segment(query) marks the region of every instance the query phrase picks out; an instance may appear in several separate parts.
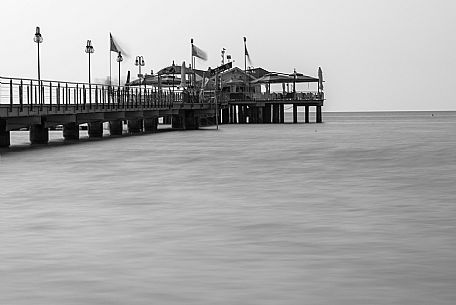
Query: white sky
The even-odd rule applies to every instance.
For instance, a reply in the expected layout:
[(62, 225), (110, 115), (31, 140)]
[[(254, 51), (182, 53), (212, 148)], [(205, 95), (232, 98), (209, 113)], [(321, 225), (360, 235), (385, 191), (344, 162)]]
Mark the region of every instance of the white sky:
[[(0, 23), (2, 30), (2, 44), (0, 50), (0, 76), (37, 78), (36, 45), (33, 41), (35, 26), (40, 26), (44, 40), (41, 46), (41, 75), (43, 79), (87, 82), (87, 55), (84, 50), (87, 39), (91, 39), (95, 48), (92, 58), (92, 79), (102, 79), (109, 75), (109, 31), (132, 56), (121, 64), (124, 75), (128, 69), (136, 76), (137, 70), (134, 61), (136, 55), (143, 55), (146, 62), (143, 72), (157, 71), (175, 60), (176, 64), (190, 60), (190, 38), (194, 37), (196, 45), (208, 53), (209, 61), (197, 61), (197, 68), (216, 67), (220, 62), (220, 51), (224, 46), (239, 66), (243, 67), (243, 36), (247, 36), (247, 44), (254, 66), (260, 66), (271, 71), (292, 72), (295, 67), (301, 73), (316, 76), (318, 67), (323, 67), (327, 100), (324, 111), (419, 110), (456, 110), (453, 86), (456, 80), (456, 1), (446, 0), (323, 0), (315, 1), (293, 0), (233, 0), (229, 1), (209, 0), (177, 0), (165, 1), (139, 0), (129, 1), (81, 0), (77, 1), (53, 0), (28, 1), (0, 0)], [(117, 75), (117, 63), (112, 52), (113, 77)]]

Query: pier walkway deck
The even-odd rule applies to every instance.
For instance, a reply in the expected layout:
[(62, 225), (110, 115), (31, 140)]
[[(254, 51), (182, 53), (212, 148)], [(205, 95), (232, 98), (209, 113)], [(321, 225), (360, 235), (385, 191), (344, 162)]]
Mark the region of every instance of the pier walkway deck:
[(26, 128), (30, 131), (30, 143), (35, 144), (47, 144), (49, 139), (48, 129), (62, 124), (64, 138), (68, 140), (79, 140), (79, 124), (88, 124), (89, 137), (103, 137), (103, 122), (109, 122), (110, 135), (122, 135), (123, 121), (127, 121), (128, 131), (132, 133), (145, 132), (156, 132), (159, 118), (178, 129), (196, 129), (200, 126), (215, 124), (218, 120), (221, 124), (252, 123), (284, 123), (284, 105), (293, 105), (293, 122), (297, 124), (297, 109), (302, 105), (305, 109), (305, 123), (309, 123), (309, 107), (316, 107), (316, 123), (322, 123), (321, 109), (324, 100), (322, 95), (307, 93), (294, 93), (290, 95), (270, 94), (228, 94), (218, 91), (216, 99), (214, 92), (203, 98), (191, 97), (186, 93), (169, 89), (148, 88), (53, 81), (40, 81), (29, 79), (8, 78), (0, 77), (0, 147), (8, 147), (10, 143), (10, 131)]

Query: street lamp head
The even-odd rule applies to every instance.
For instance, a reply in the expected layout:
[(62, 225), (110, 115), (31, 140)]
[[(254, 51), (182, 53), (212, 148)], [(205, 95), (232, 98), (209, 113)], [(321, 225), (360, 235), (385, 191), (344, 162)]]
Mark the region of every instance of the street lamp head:
[(123, 56), (122, 58), (121, 52), (118, 52), (118, 55), (116, 60), (118, 61), (116, 62), (120, 62), (119, 63), (123, 61)]
[(87, 40), (87, 43), (85, 51), (87, 53), (94, 53), (94, 49), (92, 45), (91, 40)]
[(36, 28), (36, 32), (34, 38), (34, 42), (38, 43), (38, 44), (43, 42), (43, 40), (42, 36), (40, 32), (40, 27), (37, 26)]
[(138, 66), (144, 66), (145, 64), (145, 62), (143, 56), (137, 56), (135, 60), (135, 65)]

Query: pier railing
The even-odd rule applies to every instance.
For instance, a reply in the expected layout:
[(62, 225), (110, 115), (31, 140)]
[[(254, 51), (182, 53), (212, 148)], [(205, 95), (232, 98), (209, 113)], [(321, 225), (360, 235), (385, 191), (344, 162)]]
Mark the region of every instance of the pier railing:
[(49, 109), (55, 108), (59, 110), (66, 107), (89, 109), (102, 109), (137, 108), (146, 107), (163, 108), (172, 107), (172, 103), (183, 102), (182, 92), (178, 91), (164, 90), (159, 90), (156, 88), (132, 87), (124, 86), (115, 86), (100, 84), (95, 84), (55, 81), (30, 79), (10, 78), (0, 77), (0, 105), (8, 105), (12, 108), (14, 106), (33, 108), (38, 107), (42, 109), (44, 105)]
[(284, 101), (290, 100), (291, 101), (319, 101), (324, 100), (324, 96), (323, 92), (304, 92), (280, 93), (275, 92), (271, 93), (257, 93), (239, 92), (234, 93), (224, 93), (224, 99), (230, 101)]

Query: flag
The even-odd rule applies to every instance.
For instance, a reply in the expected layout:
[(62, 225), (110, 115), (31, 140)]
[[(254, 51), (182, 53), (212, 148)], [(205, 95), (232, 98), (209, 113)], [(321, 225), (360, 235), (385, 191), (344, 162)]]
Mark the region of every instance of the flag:
[(192, 43), (192, 56), (195, 56), (201, 59), (206, 61), (207, 60), (207, 56), (206, 52), (205, 52), (194, 45)]
[(318, 71), (318, 75), (320, 88), (322, 91), (324, 87), (323, 86), (323, 75), (321, 67), (319, 67)]
[(121, 52), (125, 57), (129, 57), (128, 56), (126, 53), (119, 45), (114, 39), (111, 33), (110, 34), (110, 51), (113, 52), (117, 53)]
[(249, 54), (246, 44), (246, 37), (244, 37), (245, 54), (245, 56), (247, 59), (249, 63), (249, 65), (253, 65), (252, 64)]

